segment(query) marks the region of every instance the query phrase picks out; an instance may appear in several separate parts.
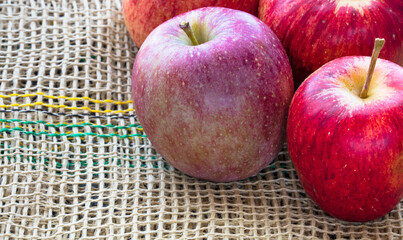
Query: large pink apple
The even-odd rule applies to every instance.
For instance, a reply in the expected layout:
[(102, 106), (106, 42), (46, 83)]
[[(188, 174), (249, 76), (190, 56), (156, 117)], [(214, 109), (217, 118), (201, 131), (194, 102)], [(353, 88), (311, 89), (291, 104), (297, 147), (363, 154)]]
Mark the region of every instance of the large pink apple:
[(344, 220), (364, 222), (380, 218), (392, 210), (403, 197), (403, 68), (396, 64), (386, 60), (379, 59), (376, 65), (367, 97), (362, 99), (359, 95), (364, 82), (370, 61), (370, 57), (356, 56), (348, 56), (331, 61), (316, 71), (305, 80), (295, 93), (289, 111), (287, 130), (287, 139), (289, 152), (301, 183), (308, 194), (323, 210), (336, 217)]
[(138, 47), (140, 47), (150, 32), (160, 24), (169, 19), (182, 13), (202, 7), (214, 6), (225, 7), (244, 11), (253, 14), (257, 16), (259, 0), (123, 0), (123, 12), (126, 26), (131, 37)]
[(259, 18), (264, 22), (274, 31), (281, 41), (289, 57), (293, 72), (296, 88), (310, 74), (324, 64), (332, 60), (344, 56), (355, 55), (370, 56), (373, 41), (376, 37), (385, 38), (386, 44), (379, 57), (395, 62), (403, 67), (403, 0), (397, 0), (272, 0), (261, 0), (259, 7)]
[[(198, 178), (216, 181), (231, 181), (246, 178), (258, 172), (275, 158), (280, 150), (285, 139), (285, 131), (287, 111), (292, 97), (293, 89), (292, 73), (287, 56), (279, 40), (269, 28), (257, 18), (242, 11), (216, 7), (208, 7), (194, 10), (178, 16), (157, 27), (147, 38), (139, 50), (134, 63), (132, 84), (134, 105), (140, 121), (148, 137), (159, 153), (176, 168), (187, 174)], [(178, 25), (185, 21), (189, 22), (200, 45), (194, 45), (186, 34)]]

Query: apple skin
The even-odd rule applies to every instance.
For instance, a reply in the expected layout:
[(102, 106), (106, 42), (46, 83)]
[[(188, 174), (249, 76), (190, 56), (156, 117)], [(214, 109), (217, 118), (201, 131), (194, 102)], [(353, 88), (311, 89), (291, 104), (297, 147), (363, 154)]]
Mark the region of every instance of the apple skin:
[(280, 39), (288, 55), (293, 71), (296, 89), (306, 77), (324, 64), (339, 57), (355, 55), (370, 56), (375, 38), (383, 38), (387, 41), (379, 57), (389, 60), (403, 66), (403, 0), (385, 0), (381, 1), (371, 0), (352, 1), (348, 0), (261, 0), (259, 7), (259, 18), (269, 26)]
[[(285, 139), (286, 116), (293, 92), (292, 71), (284, 49), (275, 34), (259, 19), (245, 12), (219, 7), (208, 7), (194, 10), (178, 16), (158, 26), (147, 38), (137, 54), (133, 68), (132, 83), (134, 105), (139, 119), (149, 139), (158, 152), (172, 165), (181, 171), (193, 177), (219, 182), (227, 182), (247, 178), (258, 172), (274, 159), (280, 150)], [(209, 40), (194, 47), (189, 38), (178, 26), (182, 21), (189, 21), (198, 39)]]
[(244, 11), (257, 16), (259, 0), (182, 0), (123, 0), (123, 13), (126, 26), (131, 37), (137, 46), (140, 47), (150, 32), (159, 25), (165, 21), (185, 12), (199, 8), (204, 7), (212, 6), (225, 7)]
[(287, 127), (287, 140), (289, 152), (300, 181), (305, 190), (318, 206), (328, 213), (342, 220), (364, 222), (379, 218), (390, 212), (399, 202), (403, 196), (403, 68), (396, 64), (386, 60), (378, 59), (367, 98), (361, 99), (359, 94), (364, 83), (371, 57), (355, 56), (348, 56), (331, 61), (316, 71), (305, 80), (295, 93), (290, 106)]

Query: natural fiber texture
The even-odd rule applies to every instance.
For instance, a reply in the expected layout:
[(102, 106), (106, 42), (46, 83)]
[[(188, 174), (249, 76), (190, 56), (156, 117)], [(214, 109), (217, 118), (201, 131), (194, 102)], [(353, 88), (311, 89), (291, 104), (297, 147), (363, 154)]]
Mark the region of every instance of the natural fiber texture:
[(315, 205), (305, 193), (298, 180), (289, 157), (286, 146), (275, 161), (257, 175), (243, 181), (219, 184), (198, 180), (181, 173), (165, 162), (155, 151), (145, 135), (133, 109), (130, 84), (131, 68), (137, 50), (126, 31), (123, 19), (121, 0), (92, 0), (59, 0), (0, 0), (0, 185), (0, 239), (270, 239), (403, 239), (403, 201), (385, 218), (365, 224), (343, 222), (327, 215)]

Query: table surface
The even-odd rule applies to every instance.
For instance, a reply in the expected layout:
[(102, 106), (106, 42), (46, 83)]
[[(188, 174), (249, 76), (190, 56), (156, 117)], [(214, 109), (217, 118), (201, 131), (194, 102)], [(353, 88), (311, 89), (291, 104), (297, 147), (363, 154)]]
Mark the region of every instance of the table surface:
[(403, 202), (397, 205), (389, 215), (369, 223), (351, 223), (340, 221), (324, 213), (305, 193), (299, 182), (285, 146), (276, 159), (258, 174), (246, 180), (228, 183), (212, 183), (188, 177), (167, 164), (156, 152), (144, 132), (133, 108), (130, 84), (131, 69), (137, 50), (126, 31), (122, 14), (121, 0), (63, 0), (59, 1), (43, 0), (0, 0), (0, 185), (0, 236), (5, 239), (234, 239), (403, 239)]

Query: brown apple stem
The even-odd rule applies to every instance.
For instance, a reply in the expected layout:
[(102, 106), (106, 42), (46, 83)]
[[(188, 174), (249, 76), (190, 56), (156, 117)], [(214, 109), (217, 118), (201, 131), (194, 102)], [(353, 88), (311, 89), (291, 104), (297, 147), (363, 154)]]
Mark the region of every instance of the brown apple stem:
[(183, 22), (179, 24), (180, 28), (185, 32), (190, 39), (193, 45), (199, 45), (199, 44), (191, 27), (189, 23), (190, 22)]
[(371, 58), (370, 66), (369, 67), (364, 85), (360, 94), (360, 97), (363, 98), (367, 98), (367, 96), (373, 73), (375, 68), (376, 62), (377, 60), (381, 50), (385, 43), (385, 39), (376, 38), (375, 40), (374, 47)]

